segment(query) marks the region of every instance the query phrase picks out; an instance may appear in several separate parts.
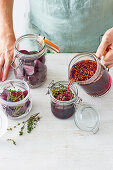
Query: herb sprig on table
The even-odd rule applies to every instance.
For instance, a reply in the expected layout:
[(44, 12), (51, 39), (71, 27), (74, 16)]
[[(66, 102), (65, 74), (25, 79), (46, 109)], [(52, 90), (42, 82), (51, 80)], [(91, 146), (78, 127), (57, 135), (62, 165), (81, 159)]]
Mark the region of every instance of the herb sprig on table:
[(15, 146), (16, 144), (16, 142), (12, 139), (7, 139), (7, 141), (12, 141)]
[[(24, 132), (25, 127), (27, 129), (27, 133), (31, 133), (33, 129), (35, 129), (37, 127), (38, 123), (40, 120), (39, 113), (38, 113), (31, 115), (28, 119), (22, 122), (17, 124), (18, 125), (11, 127), (13, 128), (8, 128), (7, 130), (11, 131), (16, 128), (16, 127), (21, 126), (20, 130), (19, 131), (19, 136), (21, 136), (25, 133)], [(7, 141), (12, 141), (15, 146), (16, 144), (16, 142), (12, 139), (7, 139)]]

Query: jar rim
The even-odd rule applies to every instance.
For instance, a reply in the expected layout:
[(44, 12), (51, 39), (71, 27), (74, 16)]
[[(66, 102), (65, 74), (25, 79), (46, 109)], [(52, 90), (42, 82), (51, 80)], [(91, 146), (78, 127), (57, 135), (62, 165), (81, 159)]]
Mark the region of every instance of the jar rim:
[(35, 38), (37, 42), (41, 45), (41, 50), (36, 52), (35, 54), (24, 54), (29, 58), (31, 57), (34, 58), (37, 56), (38, 53), (39, 57), (43, 55), (45, 52), (45, 43), (43, 40), (43, 47), (42, 45), (39, 41), (40, 38), (43, 38), (38, 35), (34, 34), (26, 34), (21, 36), (15, 41), (15, 43), (14, 48), (18, 54), (23, 55), (23, 53), (19, 51), (17, 47), (18, 43), (20, 43), (23, 39), (34, 38)]
[(72, 58), (69, 64), (68, 71), (68, 79), (70, 76), (70, 69), (73, 67), (70, 67), (71, 63), (75, 58), (81, 56), (82, 58), (85, 54), (85, 56), (89, 55), (89, 57), (93, 57), (95, 60), (97, 64), (97, 68), (95, 73), (90, 79), (83, 81), (78, 81), (75, 83), (82, 84), (88, 84), (92, 82), (93, 79), (94, 81), (94, 78), (98, 78), (96, 76), (98, 72), (99, 74), (100, 68), (100, 66), (99, 61), (95, 54), (93, 53), (80, 53), (78, 54), (74, 57)]
[[(77, 95), (72, 99), (67, 101), (63, 101), (57, 100), (52, 94), (52, 90), (51, 92), (52, 87), (53, 87), (57, 84), (61, 84), (66, 83), (68, 84), (70, 82), (66, 81), (58, 81), (54, 83), (51, 85), (51, 87), (49, 87), (49, 89), (51, 100), (52, 98), (54, 102), (62, 104), (70, 104), (76, 102), (78, 99), (78, 89), (75, 85), (74, 87), (71, 83), (70, 89), (71, 87), (72, 93), (73, 91), (75, 96), (75, 94)], [(74, 91), (72, 88), (72, 86), (76, 89), (76, 93)]]
[(29, 96), (30, 94), (30, 89), (28, 84), (26, 84), (28, 83), (23, 80), (14, 79), (12, 80), (7, 80), (1, 83), (0, 82), (0, 86), (4, 85), (5, 82), (6, 84), (9, 83), (15, 82), (20, 83), (20, 82), (24, 83), (24, 84), (27, 89), (28, 93), (25, 98), (19, 101), (15, 102), (10, 102), (3, 100), (5, 99), (0, 98), (0, 102), (3, 104), (10, 105), (8, 106), (13, 106), (17, 104), (20, 105), (18, 104), (24, 103)]

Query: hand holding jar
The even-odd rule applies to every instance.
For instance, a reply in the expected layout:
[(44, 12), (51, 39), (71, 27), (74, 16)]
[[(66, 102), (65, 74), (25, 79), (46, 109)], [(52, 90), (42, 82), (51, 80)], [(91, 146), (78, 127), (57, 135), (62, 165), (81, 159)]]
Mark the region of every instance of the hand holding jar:
[(113, 67), (113, 28), (110, 29), (105, 33), (103, 37), (100, 45), (97, 50), (96, 55), (98, 58), (102, 58), (100, 57), (104, 56), (103, 58), (103, 62), (106, 67), (109, 68)]
[(3, 35), (0, 35), (0, 80), (4, 81), (5, 80), (6, 80), (10, 66), (13, 58), (14, 48), (15, 41), (15, 37), (13, 33), (9, 34)]

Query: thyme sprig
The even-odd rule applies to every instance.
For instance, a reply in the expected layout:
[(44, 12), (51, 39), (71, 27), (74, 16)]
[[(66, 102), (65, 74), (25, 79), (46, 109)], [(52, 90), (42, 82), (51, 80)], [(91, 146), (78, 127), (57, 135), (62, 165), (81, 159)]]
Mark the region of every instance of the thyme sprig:
[(15, 146), (16, 144), (16, 143), (13, 139), (9, 138), (11, 139), (7, 139), (7, 141), (12, 141)]
[[(16, 90), (6, 89), (1, 93), (0, 94), (0, 95), (4, 95), (5, 94), (4, 91), (7, 91), (7, 96), (6, 101), (9, 102), (14, 102), (22, 100), (25, 98), (23, 91), (22, 92), (19, 88), (17, 92)], [(18, 92), (20, 93), (18, 96)], [(14, 94), (14, 92), (15, 92), (15, 93)]]
[(31, 133), (31, 131), (35, 128), (36, 128), (37, 125), (39, 120), (40, 120), (40, 119), (39, 115), (38, 117), (39, 113), (37, 113), (32, 115), (25, 121), (21, 122), (14, 126), (7, 129), (8, 130), (12, 131), (13, 129), (21, 125), (22, 125), (20, 129), (19, 134), (20, 136), (23, 135), (23, 131), (25, 128), (26, 125), (27, 129), (27, 133)]
[[(39, 117), (39, 113), (37, 113), (32, 115), (28, 118), (28, 119), (22, 122), (21, 122), (14, 126), (7, 129), (7, 130), (11, 131), (21, 125), (19, 132), (19, 136), (22, 136), (24, 133), (25, 127), (27, 129), (27, 133), (31, 133), (34, 128), (36, 128), (41, 117)], [(12, 144), (15, 144), (15, 141), (13, 139), (8, 139), (8, 141), (10, 140), (14, 143)]]
[[(52, 91), (52, 94), (55, 98), (58, 98), (61, 97), (61, 99), (60, 100), (64, 101), (66, 97), (67, 94), (72, 96), (70, 96), (71, 98), (70, 99), (74, 98), (74, 95), (71, 90), (69, 89), (69, 92), (67, 91), (67, 86), (64, 85), (59, 83), (59, 85), (57, 87), (52, 87), (51, 91)], [(61, 96), (62, 93), (62, 96)], [(67, 92), (68, 92), (68, 93)]]
[[(18, 97), (17, 94), (18, 91), (12, 90), (7, 90), (10, 91), (9, 95), (7, 97), (7, 101), (10, 102), (14, 102), (18, 100), (20, 101), (20, 100), (24, 99), (24, 96), (22, 91), (20, 89), (20, 95)], [(15, 91), (16, 96), (12, 95), (12, 91), (13, 93)]]

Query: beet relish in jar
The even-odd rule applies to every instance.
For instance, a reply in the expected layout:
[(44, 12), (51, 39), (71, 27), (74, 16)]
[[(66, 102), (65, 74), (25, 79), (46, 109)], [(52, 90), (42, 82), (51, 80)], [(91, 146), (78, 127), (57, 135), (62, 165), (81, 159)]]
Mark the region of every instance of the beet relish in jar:
[(32, 107), (32, 102), (31, 98), (30, 91), (28, 84), (25, 81), (16, 79), (14, 80), (7, 80), (1, 83), (0, 86), (0, 104), (2, 109), (7, 116), (8, 117), (12, 119), (18, 119), (23, 117), (27, 115), (30, 111)]
[(76, 87), (72, 85), (70, 87), (69, 92), (67, 88), (68, 86), (68, 81), (59, 81), (55, 83), (52, 83), (50, 87), (49, 86), (49, 91), (51, 99), (51, 110), (54, 116), (61, 119), (66, 119), (72, 116), (76, 110), (76, 103), (78, 100), (78, 91), (77, 87)]
[(104, 67), (99, 61), (94, 54), (86, 53), (87, 54), (83, 53), (85, 54), (80, 54), (74, 57), (71, 61), (69, 65), (69, 75), (70, 85), (73, 82), (75, 82), (79, 84), (89, 95), (94, 96), (100, 96), (104, 94), (110, 89), (111, 85), (111, 77), (108, 72)]

